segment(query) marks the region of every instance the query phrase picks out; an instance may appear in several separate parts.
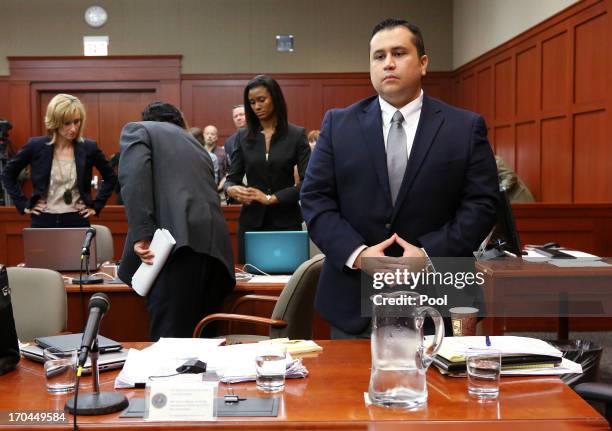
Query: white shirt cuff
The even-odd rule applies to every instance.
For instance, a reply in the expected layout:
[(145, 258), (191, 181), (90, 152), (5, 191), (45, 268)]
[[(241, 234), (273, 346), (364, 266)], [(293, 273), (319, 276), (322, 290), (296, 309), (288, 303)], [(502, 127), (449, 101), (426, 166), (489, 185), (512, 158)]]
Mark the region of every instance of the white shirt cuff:
[(355, 268), (354, 267), (354, 263), (359, 254), (365, 249), (368, 247), (366, 245), (362, 245), (359, 247), (350, 255), (345, 264), (348, 268), (353, 269), (357, 269)]

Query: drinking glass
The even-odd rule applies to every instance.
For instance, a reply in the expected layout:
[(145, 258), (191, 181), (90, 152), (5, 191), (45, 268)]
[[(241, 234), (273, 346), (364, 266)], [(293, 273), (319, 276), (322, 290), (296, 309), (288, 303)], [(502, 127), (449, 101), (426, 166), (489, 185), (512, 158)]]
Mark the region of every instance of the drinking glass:
[(55, 348), (47, 348), (43, 350), (44, 362), (44, 368), (46, 380), (46, 385), (48, 393), (64, 393), (71, 392), (75, 389), (76, 377), (77, 353), (76, 349), (66, 351)]
[(256, 373), (256, 388), (265, 392), (279, 392), (283, 390), (285, 385), (286, 363), (286, 346), (267, 343), (262, 343), (261, 347), (258, 348), (257, 355), (255, 359)]
[(501, 354), (499, 350), (491, 349), (470, 349), (466, 354), (466, 359), (468, 386), (468, 394), (482, 400), (498, 398), (499, 392), (499, 388), (501, 368)]

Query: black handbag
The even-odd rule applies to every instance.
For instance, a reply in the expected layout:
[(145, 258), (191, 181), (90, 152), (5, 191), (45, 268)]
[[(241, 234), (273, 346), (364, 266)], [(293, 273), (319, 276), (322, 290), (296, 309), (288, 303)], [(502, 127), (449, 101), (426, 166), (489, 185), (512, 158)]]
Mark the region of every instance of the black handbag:
[(7, 271), (5, 266), (0, 265), (0, 328), (3, 328), (0, 332), (0, 375), (5, 374), (15, 369), (20, 359), (20, 354), (12, 307), (10, 289), (8, 279)]

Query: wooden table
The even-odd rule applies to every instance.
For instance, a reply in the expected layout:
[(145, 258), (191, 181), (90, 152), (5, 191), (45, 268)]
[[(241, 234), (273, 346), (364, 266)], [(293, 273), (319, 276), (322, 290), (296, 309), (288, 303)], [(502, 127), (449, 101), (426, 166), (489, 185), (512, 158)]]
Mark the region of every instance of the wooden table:
[[(104, 429), (139, 429), (162, 430), (170, 428), (191, 429), (205, 427), (212, 429), (258, 429), (377, 430), (509, 430), (600, 430), (609, 429), (604, 418), (556, 377), (502, 378), (500, 399), (492, 402), (479, 403), (466, 394), (466, 379), (444, 377), (432, 368), (427, 372), (429, 399), (426, 407), (415, 411), (365, 406), (363, 393), (367, 390), (370, 371), (370, 343), (364, 340), (318, 341), (324, 350), (318, 357), (303, 359), (310, 373), (306, 379), (289, 380), (281, 397), (278, 418), (220, 418), (217, 422), (203, 423), (146, 423), (141, 419), (121, 419), (115, 414), (93, 417), (79, 417), (80, 427)], [(16, 372), (0, 377), (0, 414), (29, 410), (45, 411), (62, 409), (67, 396), (46, 394), (42, 365), (23, 359)], [(241, 396), (254, 397), (263, 395), (256, 390), (254, 383), (233, 384), (234, 391)], [(101, 373), (102, 390), (112, 390), (116, 371)], [(143, 389), (120, 390), (129, 398), (144, 397)], [(84, 377), (82, 390), (91, 391), (91, 379)], [(62, 425), (43, 429), (67, 429), (68, 425)], [(221, 383), (220, 392), (225, 393), (226, 385)], [(30, 429), (42, 429), (38, 424)]]
[[(488, 317), (483, 322), (483, 328), (486, 334), (499, 335), (504, 334), (507, 317), (522, 317), (526, 320), (537, 320), (539, 316), (558, 316), (558, 339), (568, 339), (569, 321), (568, 316), (580, 313), (592, 319), (608, 319), (612, 314), (612, 267), (584, 267), (562, 268), (546, 263), (537, 263), (511, 257), (494, 260), (476, 262), (476, 269), (484, 273), (484, 290)], [(599, 317), (594, 317), (597, 313), (596, 306), (601, 306)], [(612, 263), (612, 259), (607, 258), (606, 263)], [(593, 312), (589, 314), (584, 314), (585, 310)], [(582, 305), (582, 311), (577, 307)]]
[[(90, 296), (97, 292), (103, 292), (109, 296), (111, 303), (110, 310), (101, 322), (101, 334), (118, 341), (140, 341), (149, 339), (149, 316), (147, 311), (145, 298), (138, 295), (128, 286), (124, 284), (83, 285), (85, 307), (87, 306)], [(223, 308), (223, 312), (229, 312), (238, 297), (248, 294), (254, 294), (278, 296), (284, 287), (284, 283), (250, 283), (242, 281), (237, 283), (236, 287), (226, 300)], [(82, 331), (84, 326), (82, 322), (81, 303), (78, 285), (66, 284), (66, 288), (68, 299), (68, 320), (67, 331), (77, 333)], [(274, 306), (270, 303), (260, 303), (256, 305), (245, 305), (236, 311), (240, 313), (269, 317)], [(329, 338), (329, 326), (319, 317), (315, 315), (314, 330), (314, 337), (324, 339)], [(268, 331), (266, 327), (241, 324), (233, 328), (234, 333), (247, 333), (267, 335)]]

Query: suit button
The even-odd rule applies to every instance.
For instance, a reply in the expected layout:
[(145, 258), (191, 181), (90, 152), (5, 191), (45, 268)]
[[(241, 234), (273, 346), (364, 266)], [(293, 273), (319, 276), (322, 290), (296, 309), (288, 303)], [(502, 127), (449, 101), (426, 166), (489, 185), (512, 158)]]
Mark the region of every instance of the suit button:
[(385, 229), (389, 229), (391, 228), (391, 224), (390, 223), (386, 223), (388, 224), (385, 224)]

